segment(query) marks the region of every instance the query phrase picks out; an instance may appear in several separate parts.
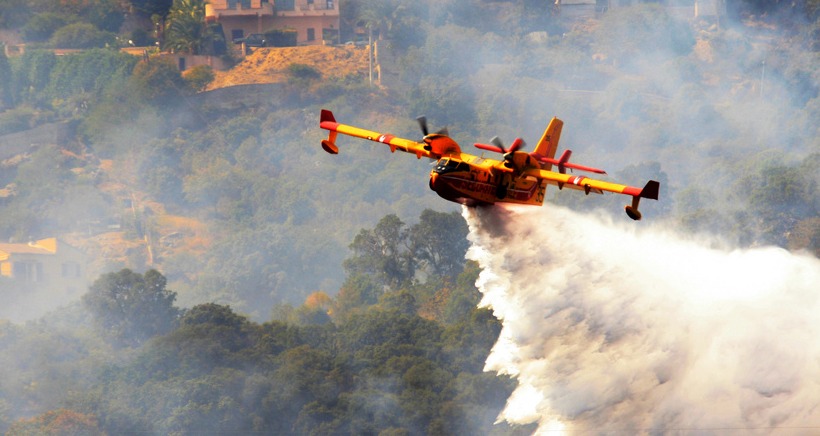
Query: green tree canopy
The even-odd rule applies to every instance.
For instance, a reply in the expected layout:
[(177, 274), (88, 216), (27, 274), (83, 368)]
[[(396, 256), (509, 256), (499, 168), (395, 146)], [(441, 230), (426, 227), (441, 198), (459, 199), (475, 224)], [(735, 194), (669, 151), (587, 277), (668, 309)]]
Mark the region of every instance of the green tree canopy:
[(205, 22), (205, 0), (175, 0), (168, 16), (170, 23), (166, 28), (164, 48), (174, 51), (193, 54), (204, 54), (207, 47), (211, 46), (214, 36)]
[(432, 274), (455, 278), (464, 269), (466, 251), (470, 247), (467, 238), (468, 228), (464, 219), (458, 212), (444, 213), (425, 208), (420, 217), (420, 222), (412, 227), (409, 233), (415, 259), (422, 262)]
[(135, 346), (154, 336), (167, 333), (176, 325), (180, 312), (173, 304), (177, 293), (166, 289), (166, 279), (161, 273), (152, 269), (143, 274), (136, 273), (127, 268), (118, 272), (105, 274), (95, 281), (87, 294), (83, 296), (83, 303), (91, 313), (102, 332), (120, 345)]
[(164, 107), (175, 107), (178, 102), (179, 98), (189, 93), (190, 89), (175, 64), (170, 59), (153, 57), (137, 64), (130, 81), (138, 97), (151, 104)]
[(116, 45), (115, 34), (111, 32), (101, 30), (89, 23), (83, 22), (77, 22), (79, 23), (69, 24), (56, 30), (48, 41), (49, 46), (60, 48), (72, 48), (76, 49), (93, 48), (98, 48)]
[(163, 17), (168, 14), (173, 4), (173, 0), (131, 0), (130, 3), (137, 11), (141, 12), (147, 16), (157, 15)]
[(356, 237), (350, 247), (354, 255), (343, 263), (349, 275), (353, 275), (357, 273), (368, 274), (374, 277), (378, 283), (395, 289), (413, 279), (415, 274), (415, 266), (407, 245), (408, 236), (403, 222), (393, 213), (382, 218), (373, 230), (362, 229)]

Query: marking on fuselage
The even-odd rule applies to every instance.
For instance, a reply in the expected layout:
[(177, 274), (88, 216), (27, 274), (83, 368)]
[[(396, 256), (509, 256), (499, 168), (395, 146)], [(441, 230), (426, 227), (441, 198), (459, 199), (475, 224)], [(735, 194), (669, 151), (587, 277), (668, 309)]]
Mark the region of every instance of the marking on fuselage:
[[(447, 175), (439, 178), (446, 183), (447, 187), (456, 191), (469, 195), (478, 196), (487, 195), (495, 197), (497, 190), (497, 185), (493, 183), (488, 183), (464, 179), (464, 178)], [(516, 188), (515, 184), (508, 189), (508, 197), (517, 201), (529, 201), (538, 191), (540, 183), (532, 183), (530, 187), (526, 189)]]

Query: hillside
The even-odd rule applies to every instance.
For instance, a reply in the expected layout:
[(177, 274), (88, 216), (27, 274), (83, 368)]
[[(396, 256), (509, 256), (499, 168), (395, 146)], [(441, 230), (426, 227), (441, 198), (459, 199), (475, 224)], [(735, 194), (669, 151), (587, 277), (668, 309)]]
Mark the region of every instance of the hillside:
[(312, 67), (322, 74), (323, 79), (342, 78), (350, 76), (365, 76), (368, 72), (368, 52), (366, 48), (351, 46), (306, 46), (302, 47), (266, 48), (257, 48), (241, 62), (228, 71), (217, 71), (215, 80), (208, 86), (207, 90), (239, 85), (265, 83), (278, 83), (286, 80), (286, 69), (293, 64), (300, 64)]

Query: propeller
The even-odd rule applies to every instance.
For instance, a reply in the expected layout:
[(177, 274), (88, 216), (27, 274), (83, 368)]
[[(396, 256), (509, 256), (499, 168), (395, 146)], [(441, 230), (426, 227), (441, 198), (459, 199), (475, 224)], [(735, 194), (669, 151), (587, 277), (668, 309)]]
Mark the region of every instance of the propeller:
[(566, 168), (574, 169), (601, 174), (607, 174), (604, 170), (587, 166), (572, 163), (568, 162), (572, 152), (571, 150), (565, 150), (559, 158), (560, 159), (554, 159), (543, 156), (533, 156), (542, 163), (548, 163), (553, 165), (557, 165), (560, 173), (565, 174), (566, 172)]
[(423, 134), (423, 136), (427, 136), (429, 133), (427, 122), (427, 120), (425, 116), (420, 116), (415, 119), (418, 121), (420, 127)]
[(506, 148), (498, 136), (494, 136), (490, 141), (492, 145), (479, 143), (474, 143), (475, 147), (481, 149), (495, 152), (503, 154), (508, 154), (514, 152), (518, 150), (526, 145), (523, 139), (519, 138), (515, 139), (509, 149)]
[[(425, 138), (430, 135), (428, 127), (427, 120), (425, 116), (420, 116), (415, 119), (418, 121), (421, 130)], [(445, 136), (449, 136), (448, 128), (444, 127), (435, 132), (434, 134)], [(423, 147), (430, 152), (431, 147), (429, 142)]]
[(490, 140), (492, 145), (478, 143), (474, 144), (477, 148), (504, 154), (504, 163), (507, 168), (512, 168), (513, 164), (512, 160), (515, 152), (526, 145), (523, 139), (519, 138), (515, 139), (509, 149), (505, 147), (503, 143), (497, 135)]

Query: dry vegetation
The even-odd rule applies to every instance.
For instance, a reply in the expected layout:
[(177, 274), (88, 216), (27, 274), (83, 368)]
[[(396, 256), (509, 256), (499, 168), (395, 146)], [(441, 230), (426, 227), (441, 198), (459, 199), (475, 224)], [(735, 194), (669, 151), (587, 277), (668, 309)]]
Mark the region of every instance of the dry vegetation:
[[(152, 237), (136, 236), (120, 229), (112, 229), (98, 233), (90, 237), (86, 234), (73, 234), (66, 237), (69, 243), (84, 250), (94, 259), (99, 259), (89, 268), (96, 273), (103, 273), (109, 263), (127, 264), (136, 259), (143, 258), (149, 263), (156, 262), (182, 251), (198, 254), (208, 249), (211, 243), (212, 237), (203, 223), (194, 219), (168, 214), (162, 204), (148, 200), (144, 193), (134, 190), (136, 175), (130, 170), (110, 160), (101, 160), (98, 165), (104, 180), (100, 184), (101, 189), (116, 198), (130, 199), (135, 209), (124, 209), (122, 213), (140, 221), (141, 227), (148, 231)], [(309, 65), (322, 74), (323, 79), (352, 76), (365, 76), (368, 71), (367, 48), (357, 47), (307, 46), (303, 47), (269, 48), (257, 48), (241, 62), (228, 71), (215, 71), (216, 76), (208, 90), (244, 84), (275, 83), (287, 80), (286, 70), (292, 64)]]
[(287, 80), (286, 71), (291, 64), (301, 64), (311, 66), (322, 74), (323, 79), (352, 76), (365, 76), (368, 71), (368, 51), (366, 47), (342, 46), (305, 46), (303, 47), (266, 48), (257, 48), (241, 62), (228, 71), (217, 71), (215, 79), (209, 86), (208, 90), (237, 85), (263, 83), (277, 83)]

